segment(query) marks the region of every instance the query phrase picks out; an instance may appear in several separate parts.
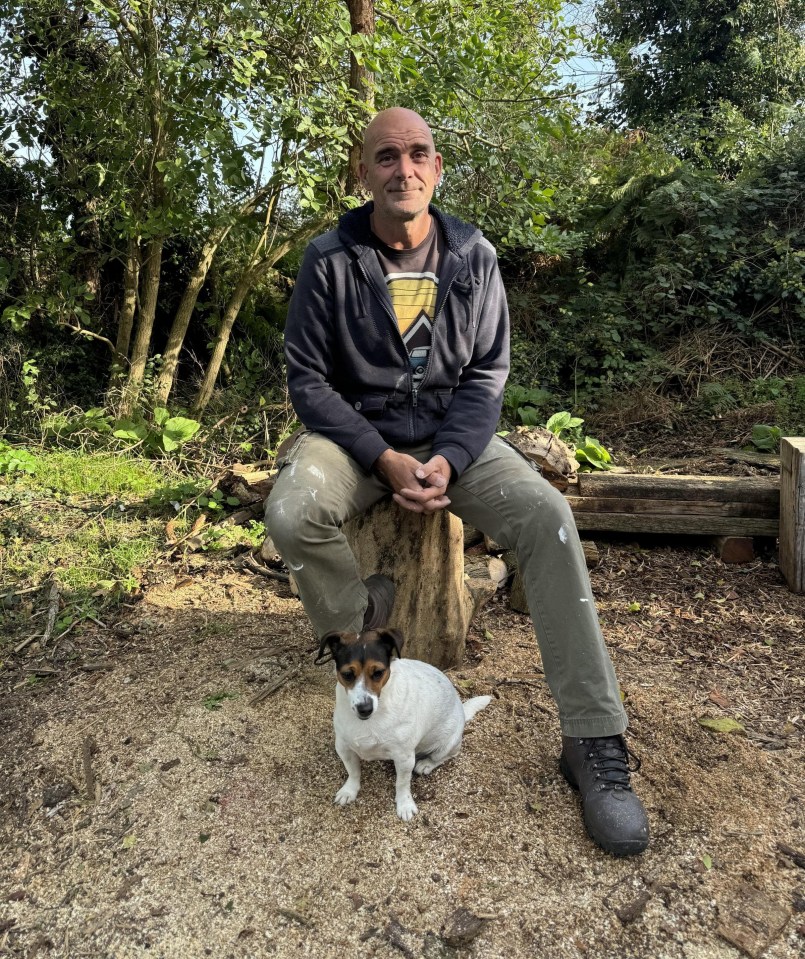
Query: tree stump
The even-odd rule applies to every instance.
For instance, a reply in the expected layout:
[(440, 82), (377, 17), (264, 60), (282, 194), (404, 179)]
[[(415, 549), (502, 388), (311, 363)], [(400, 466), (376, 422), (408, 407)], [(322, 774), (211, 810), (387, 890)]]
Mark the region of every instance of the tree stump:
[(380, 502), (364, 514), (346, 523), (343, 530), (355, 555), (362, 579), (376, 572), (389, 576), (396, 584), (395, 602), (389, 625), (402, 631), (405, 641), (403, 652), (406, 657), (424, 660), (441, 669), (458, 666), (463, 659), (468, 628), (473, 615), (496, 590), (489, 578), (464, 578), (464, 540), (462, 522), (444, 509), (426, 517), (403, 509), (389, 499)]

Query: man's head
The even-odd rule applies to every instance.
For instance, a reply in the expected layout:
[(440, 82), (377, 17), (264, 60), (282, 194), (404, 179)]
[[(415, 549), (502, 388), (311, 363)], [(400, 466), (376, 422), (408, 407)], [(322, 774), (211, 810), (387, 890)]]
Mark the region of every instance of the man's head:
[(390, 223), (410, 222), (427, 214), (428, 205), (442, 173), (442, 156), (436, 152), (431, 131), (423, 119), (415, 111), (396, 107), (378, 113), (366, 127), (359, 171), (363, 185), (371, 191), (375, 202), (374, 211), (375, 218)]

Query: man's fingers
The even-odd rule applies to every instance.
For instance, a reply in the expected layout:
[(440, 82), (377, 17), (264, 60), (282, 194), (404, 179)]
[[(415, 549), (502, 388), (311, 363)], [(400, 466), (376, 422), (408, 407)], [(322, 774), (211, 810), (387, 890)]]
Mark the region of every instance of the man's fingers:
[(427, 471), (423, 468), (416, 469), (416, 478), (426, 481), (432, 486), (440, 488), (443, 488), (447, 486), (447, 480), (439, 471)]
[(442, 496), (422, 502), (415, 500), (397, 493), (393, 493), (393, 498), (400, 506), (410, 511), (418, 513), (428, 513), (435, 512), (448, 506), (451, 502), (446, 496)]

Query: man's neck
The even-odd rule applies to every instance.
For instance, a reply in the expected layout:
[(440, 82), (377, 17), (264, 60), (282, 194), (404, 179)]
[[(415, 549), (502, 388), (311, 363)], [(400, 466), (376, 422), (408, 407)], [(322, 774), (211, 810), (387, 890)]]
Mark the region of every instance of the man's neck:
[(371, 231), (385, 244), (392, 249), (412, 249), (420, 245), (427, 237), (430, 231), (432, 219), (430, 214), (426, 210), (421, 216), (409, 221), (386, 220), (376, 216), (374, 212), (370, 215)]

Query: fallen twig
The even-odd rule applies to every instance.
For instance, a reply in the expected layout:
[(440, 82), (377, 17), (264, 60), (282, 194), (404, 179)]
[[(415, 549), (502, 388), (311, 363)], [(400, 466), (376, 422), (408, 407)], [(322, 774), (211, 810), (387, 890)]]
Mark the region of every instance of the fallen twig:
[(293, 678), (300, 672), (300, 666), (294, 666), (287, 670), (269, 685), (265, 687), (247, 701), (249, 706), (255, 706), (262, 702)]
[(250, 555), (243, 558), (243, 567), (256, 574), (286, 583), (290, 583), (290, 578), (289, 574), (273, 570), (260, 564)]
[(93, 737), (90, 735), (84, 738), (82, 745), (82, 761), (87, 793), (87, 797), (90, 802), (95, 802), (96, 784), (92, 763), (92, 757), (97, 750), (97, 746)]
[(52, 581), (48, 601), (48, 616), (45, 631), (42, 637), (42, 642), (43, 646), (49, 642), (55, 625), (59, 602), (59, 592), (58, 585), (55, 579)]

